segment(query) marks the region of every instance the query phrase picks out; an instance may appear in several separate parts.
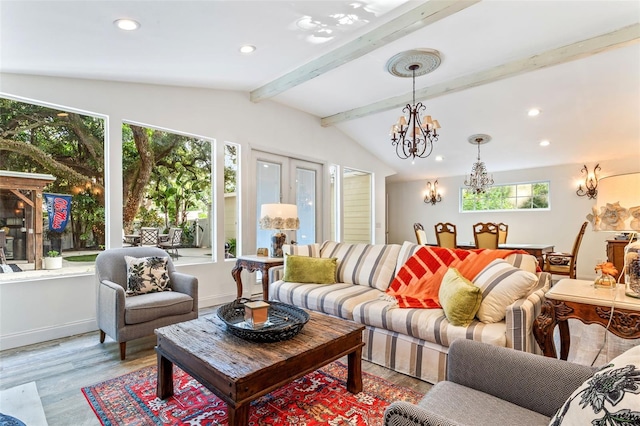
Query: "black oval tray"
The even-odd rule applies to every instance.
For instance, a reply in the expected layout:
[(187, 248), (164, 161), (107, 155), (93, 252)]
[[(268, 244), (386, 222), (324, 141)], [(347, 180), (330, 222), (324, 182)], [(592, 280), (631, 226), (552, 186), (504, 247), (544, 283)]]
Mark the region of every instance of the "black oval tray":
[(252, 341), (259, 342), (276, 342), (286, 340), (291, 338), (298, 334), (303, 327), (309, 320), (309, 314), (300, 308), (280, 302), (273, 301), (269, 301), (269, 318), (265, 325), (259, 328), (252, 328), (246, 325), (244, 318), (244, 298), (219, 307), (217, 311), (217, 315), (226, 325), (229, 332), (241, 338)]

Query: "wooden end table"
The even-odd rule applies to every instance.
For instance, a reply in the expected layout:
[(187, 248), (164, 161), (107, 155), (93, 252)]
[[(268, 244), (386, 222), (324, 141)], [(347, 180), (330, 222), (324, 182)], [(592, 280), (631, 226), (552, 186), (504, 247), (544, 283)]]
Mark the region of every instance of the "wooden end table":
[(273, 343), (257, 343), (244, 340), (227, 332), (226, 326), (215, 314), (156, 329), (157, 341), (156, 351), (158, 360), (157, 385), (157, 396), (163, 400), (173, 395), (173, 364), (178, 366), (227, 403), (228, 407), (228, 424), (234, 426), (246, 426), (249, 422), (249, 409), (251, 401), (346, 355), (348, 359), (347, 390), (352, 393), (362, 392), (362, 374), (361, 365), (363, 325), (315, 312), (309, 312), (309, 321), (298, 334), (289, 340)]
[(243, 289), (241, 277), (241, 272), (245, 269), (250, 272), (260, 271), (262, 275), (263, 300), (267, 302), (269, 295), (269, 291), (268, 286), (269, 282), (268, 271), (271, 267), (280, 266), (284, 264), (284, 258), (277, 258), (253, 255), (242, 255), (237, 258), (236, 264), (232, 270), (231, 273), (237, 285), (237, 298), (241, 299)]
[(608, 330), (615, 335), (624, 339), (631, 339), (640, 338), (640, 299), (626, 296), (624, 292), (624, 285), (617, 284), (615, 290), (609, 289), (595, 288), (592, 281), (569, 279), (562, 279), (550, 290), (545, 295), (546, 299), (543, 303), (541, 313), (534, 321), (534, 335), (545, 356), (557, 357), (553, 336), (554, 327), (558, 325), (560, 333), (560, 359), (566, 360), (569, 353), (570, 343), (570, 337), (568, 319), (572, 318), (577, 319), (586, 324), (599, 324), (606, 327), (609, 322), (612, 304), (614, 305), (613, 316)]

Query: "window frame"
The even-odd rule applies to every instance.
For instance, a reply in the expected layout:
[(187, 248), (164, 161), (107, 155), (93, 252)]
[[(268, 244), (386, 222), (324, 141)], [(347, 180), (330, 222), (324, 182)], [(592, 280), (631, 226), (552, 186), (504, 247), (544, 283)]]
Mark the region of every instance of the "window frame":
[[(521, 208), (517, 207), (510, 209), (484, 209), (464, 210), (464, 192), (470, 190), (465, 186), (460, 187), (458, 200), (459, 202), (459, 213), (465, 214), (470, 213), (497, 212), (520, 212), (543, 211), (547, 211), (551, 210), (551, 180), (537, 180), (533, 181), (527, 181), (494, 185), (487, 190), (498, 187), (514, 187), (516, 201), (518, 197), (517, 192), (518, 186), (527, 185), (533, 186), (533, 185), (542, 183), (547, 185), (547, 207), (535, 208)], [(486, 193), (476, 195), (486, 197)]]

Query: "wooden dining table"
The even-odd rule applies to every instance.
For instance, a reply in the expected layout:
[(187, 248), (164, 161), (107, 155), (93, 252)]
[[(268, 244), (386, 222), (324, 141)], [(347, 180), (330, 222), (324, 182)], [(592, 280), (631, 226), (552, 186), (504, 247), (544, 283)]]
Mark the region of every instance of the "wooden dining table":
[[(538, 260), (540, 267), (543, 267), (544, 263), (544, 256), (546, 253), (550, 253), (554, 251), (554, 245), (550, 244), (541, 244), (519, 243), (507, 243), (503, 244), (499, 244), (498, 248), (508, 250), (523, 250), (536, 257)], [(457, 244), (457, 248), (466, 249), (475, 249), (476, 247), (473, 242), (461, 242)]]

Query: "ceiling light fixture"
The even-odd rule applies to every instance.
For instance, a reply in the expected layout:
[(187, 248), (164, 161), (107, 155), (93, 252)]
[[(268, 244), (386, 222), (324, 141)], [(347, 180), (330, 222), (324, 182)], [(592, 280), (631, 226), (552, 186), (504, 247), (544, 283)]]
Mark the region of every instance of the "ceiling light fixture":
[(545, 147), (550, 145), (550, 141), (548, 140), (543, 140), (541, 141), (540, 141), (539, 145)]
[(532, 117), (537, 116), (541, 113), (541, 110), (536, 108), (533, 108), (528, 111), (528, 116)]
[(252, 45), (244, 45), (240, 47), (239, 51), (242, 53), (246, 54), (254, 52), (256, 49), (256, 47)]
[(468, 178), (465, 179), (464, 184), (477, 194), (485, 193), (487, 188), (494, 184), (493, 176), (488, 174), (485, 164), (481, 161), (480, 154), (480, 145), (488, 143), (491, 139), (490, 135), (482, 134), (477, 134), (469, 137), (467, 142), (477, 145), (478, 151), (477, 162), (473, 164), (471, 173)]
[(388, 72), (399, 77), (412, 77), (413, 84), (412, 99), (412, 104), (407, 104), (401, 111), (408, 116), (402, 115), (392, 127), (390, 132), (392, 144), (395, 148), (397, 156), (402, 159), (426, 158), (433, 152), (433, 143), (438, 140), (437, 130), (440, 126), (437, 120), (432, 120), (431, 115), (424, 115), (421, 120), (420, 115), (427, 108), (420, 102), (416, 103), (415, 96), (415, 77), (423, 75), (432, 71), (440, 65), (441, 60), (438, 52), (434, 50), (418, 49), (400, 53), (391, 58), (386, 65)]
[(128, 19), (118, 19), (114, 21), (114, 24), (119, 28), (126, 31), (131, 31), (136, 30), (140, 27), (140, 23), (134, 20)]

